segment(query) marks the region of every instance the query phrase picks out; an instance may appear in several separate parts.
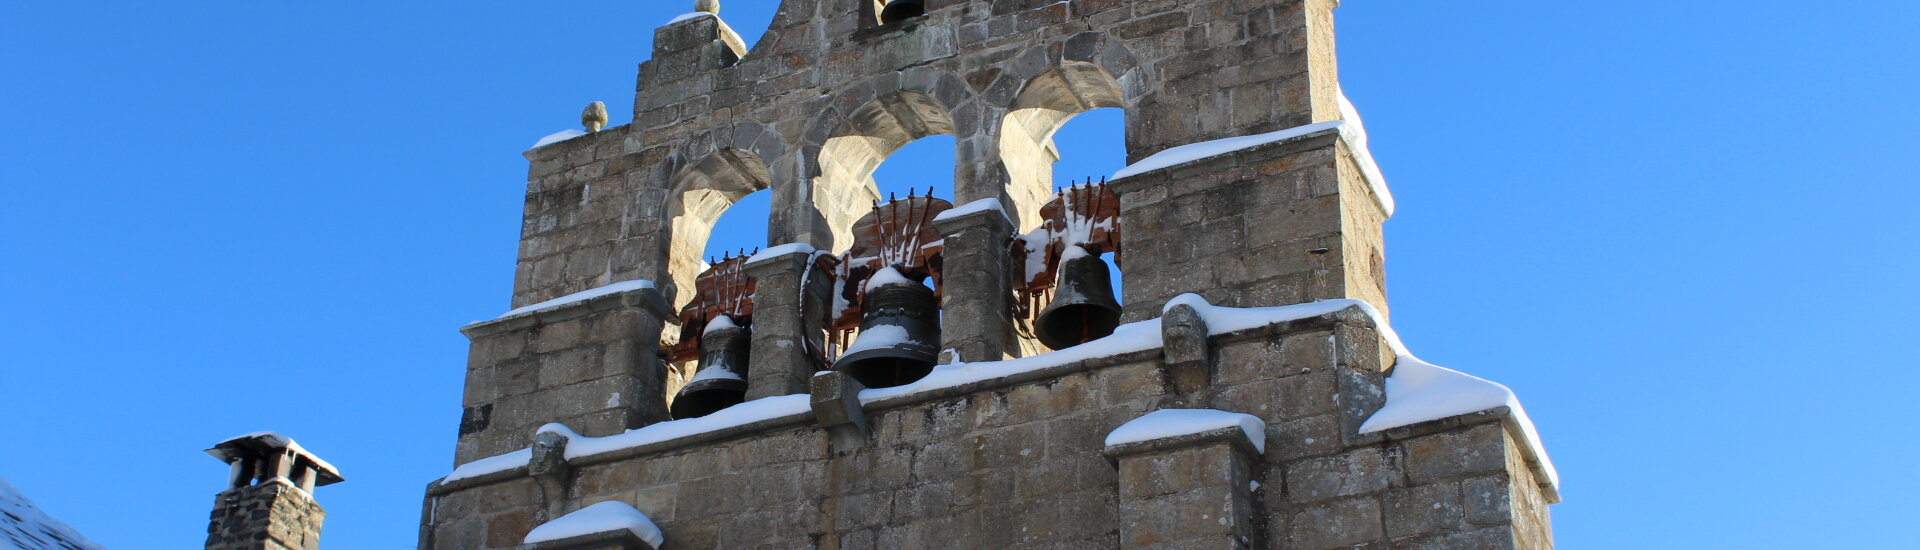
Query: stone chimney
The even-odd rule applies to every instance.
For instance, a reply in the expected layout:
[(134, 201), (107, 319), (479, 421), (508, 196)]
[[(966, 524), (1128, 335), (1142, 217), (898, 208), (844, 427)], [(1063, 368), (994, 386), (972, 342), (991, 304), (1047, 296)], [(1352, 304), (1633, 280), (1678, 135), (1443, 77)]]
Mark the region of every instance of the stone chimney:
[(314, 488), (344, 481), (335, 468), (302, 448), (291, 439), (274, 432), (261, 432), (235, 437), (224, 441), (205, 452), (231, 465), (228, 487), (217, 496), (208, 528), (207, 550), (317, 550), (325, 512), (312, 497)]

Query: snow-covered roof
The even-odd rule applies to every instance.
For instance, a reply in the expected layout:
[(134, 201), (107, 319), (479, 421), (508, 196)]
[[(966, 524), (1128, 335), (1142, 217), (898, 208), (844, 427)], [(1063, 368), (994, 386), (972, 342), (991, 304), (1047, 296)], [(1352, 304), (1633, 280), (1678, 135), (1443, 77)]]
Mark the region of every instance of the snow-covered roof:
[(10, 543), (12, 548), (35, 550), (48, 549), (71, 550), (105, 550), (102, 546), (93, 542), (71, 527), (45, 513), (15, 487), (0, 477), (0, 544)]
[(665, 540), (661, 531), (650, 518), (631, 505), (618, 501), (607, 501), (591, 505), (560, 517), (534, 528), (522, 542), (529, 544), (559, 540), (600, 533), (625, 530), (656, 548), (660, 548)]

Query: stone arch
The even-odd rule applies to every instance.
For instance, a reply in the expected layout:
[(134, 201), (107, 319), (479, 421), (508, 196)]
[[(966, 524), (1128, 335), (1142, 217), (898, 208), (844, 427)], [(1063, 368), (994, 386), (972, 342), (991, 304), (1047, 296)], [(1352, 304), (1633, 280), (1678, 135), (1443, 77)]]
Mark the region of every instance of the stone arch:
[(1051, 137), (1076, 115), (1098, 108), (1126, 108), (1131, 127), (1132, 107), (1142, 94), (1138, 87), (1138, 68), (1131, 52), (1117, 40), (1109, 40), (1104, 33), (1089, 32), (1076, 35), (1060, 42), (1033, 47), (1017, 57), (989, 94), (1005, 98), (997, 143), (998, 155), (1007, 177), (1007, 192), (1016, 203), (1031, 203), (1034, 208), (1015, 208), (1020, 214), (1016, 221), (1023, 229), (1038, 225), (1038, 207), (1052, 196), (1051, 165), (1060, 158)]
[(754, 153), (740, 148), (724, 147), (703, 155), (678, 171), (671, 180), (666, 207), (668, 235), (667, 281), (662, 290), (676, 308), (684, 305), (693, 297), (693, 280), (705, 269), (701, 256), (714, 225), (725, 210), (744, 197), (754, 192), (771, 188), (773, 178), (766, 164)]
[[(827, 102), (829, 106), (809, 129), (800, 160), (802, 177), (796, 184), (797, 196), (787, 203), (791, 209), (806, 205), (810, 227), (804, 232), (815, 247), (838, 251), (852, 245), (852, 224), (880, 198), (872, 174), (883, 161), (908, 143), (934, 135), (954, 135), (957, 139), (956, 161), (963, 166), (968, 164), (966, 153), (969, 137), (982, 135), (978, 103), (964, 81), (952, 73), (924, 67), (883, 75), (852, 86)], [(955, 166), (955, 191), (963, 200), (968, 193), (964, 170)]]

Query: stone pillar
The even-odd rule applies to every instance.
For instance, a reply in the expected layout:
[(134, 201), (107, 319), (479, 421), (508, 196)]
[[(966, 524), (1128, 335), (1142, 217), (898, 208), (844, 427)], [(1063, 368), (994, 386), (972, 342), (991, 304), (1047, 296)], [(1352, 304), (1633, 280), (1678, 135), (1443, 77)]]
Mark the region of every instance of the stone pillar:
[(1253, 495), (1256, 477), (1254, 469), (1261, 457), (1239, 426), (1108, 447), (1104, 452), (1118, 467), (1119, 549), (1165, 548), (1239, 550), (1263, 547)]
[(1385, 298), (1381, 226), (1387, 216), (1386, 207), (1357, 163), (1346, 135), (1336, 128), (1325, 128), (1298, 136), (1122, 178), (1108, 183), (1120, 199), (1124, 260), (1124, 323), (1157, 317), (1166, 300), (1183, 293), (1198, 293), (1214, 305), (1249, 307), (1286, 305), (1322, 299), (1350, 298), (1368, 301), (1384, 314), (1388, 310)]
[(664, 299), (655, 288), (636, 286), (630, 290), (589, 297), (462, 327), (462, 331), (472, 340), (456, 463), (465, 463), (531, 446), (536, 428), (557, 421), (587, 436), (606, 436), (668, 419), (665, 397), (665, 372), (657, 353), (664, 321), (670, 318)]
[(1017, 356), (1018, 344), (1011, 318), (1011, 282), (1013, 277), (1007, 251), (1014, 226), (1001, 210), (989, 208), (949, 217), (943, 216), (934, 220), (934, 225), (944, 236), (942, 295), (942, 349), (955, 349), (966, 362), (994, 361)]
[(755, 279), (754, 308), (747, 400), (808, 392), (808, 379), (815, 371), (815, 359), (809, 350), (809, 342), (818, 349), (827, 296), (831, 291), (827, 286), (828, 276), (816, 269), (813, 259), (815, 251), (808, 247), (800, 247), (785, 253), (760, 258), (746, 265), (747, 273)]
[(259, 433), (228, 439), (205, 452), (235, 467), (228, 489), (218, 494), (210, 520), (205, 548), (209, 550), (317, 550), (325, 512), (313, 498), (312, 488), (344, 481), (333, 467), (313, 456), (288, 438), (275, 433)]

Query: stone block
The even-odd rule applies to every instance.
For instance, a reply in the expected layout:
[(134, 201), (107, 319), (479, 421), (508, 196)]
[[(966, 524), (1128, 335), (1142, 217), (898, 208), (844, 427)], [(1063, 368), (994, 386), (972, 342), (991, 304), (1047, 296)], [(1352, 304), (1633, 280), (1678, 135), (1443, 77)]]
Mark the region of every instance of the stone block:
[(1288, 520), (1288, 548), (1302, 550), (1330, 550), (1349, 547), (1381, 539), (1384, 535), (1381, 505), (1375, 497), (1367, 496), (1326, 502), (1299, 508)]
[(1402, 537), (1451, 531), (1464, 527), (1464, 507), (1461, 501), (1460, 485), (1457, 481), (1388, 491), (1381, 498), (1385, 506), (1385, 530), (1388, 537)]
[(1288, 497), (1290, 501), (1303, 503), (1376, 492), (1387, 489), (1400, 475), (1392, 457), (1378, 447), (1367, 447), (1340, 454), (1303, 460), (1287, 465), (1285, 478)]
[(1505, 471), (1508, 452), (1500, 423), (1487, 423), (1468, 427), (1461, 430), (1416, 437), (1401, 441), (1409, 480), (1416, 485), (1468, 476), (1501, 473)]

